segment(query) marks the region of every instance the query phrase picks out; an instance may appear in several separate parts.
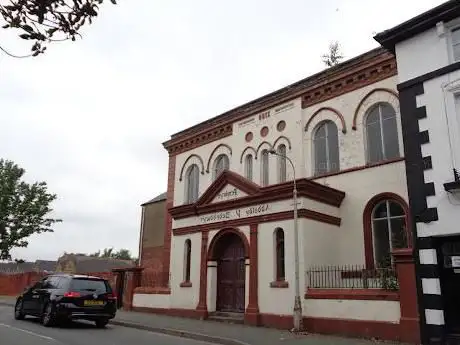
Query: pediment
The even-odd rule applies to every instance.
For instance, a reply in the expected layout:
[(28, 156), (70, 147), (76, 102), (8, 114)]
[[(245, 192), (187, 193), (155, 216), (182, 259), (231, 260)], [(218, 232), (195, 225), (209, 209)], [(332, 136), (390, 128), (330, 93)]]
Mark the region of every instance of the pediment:
[(233, 172), (229, 171), (224, 171), (208, 188), (199, 199), (195, 205), (202, 205), (229, 201), (256, 194), (260, 191), (260, 187), (256, 184)]
[[(288, 181), (283, 183), (261, 187), (238, 174), (230, 171), (224, 171), (208, 188), (197, 201), (197, 203), (181, 205), (167, 208), (174, 221), (181, 219), (220, 212), (233, 210), (237, 213), (239, 218), (243, 214), (249, 216), (254, 215), (254, 212), (259, 213), (259, 209), (266, 211), (269, 204), (275, 202), (285, 200), (292, 199), (293, 195), (293, 181)], [(344, 192), (304, 178), (296, 181), (298, 197), (306, 198), (319, 203), (328, 205), (339, 208), (345, 196)]]
[(210, 202), (210, 203), (214, 203), (219, 202), (232, 200), (247, 196), (248, 196), (248, 194), (231, 184), (228, 184), (224, 186)]

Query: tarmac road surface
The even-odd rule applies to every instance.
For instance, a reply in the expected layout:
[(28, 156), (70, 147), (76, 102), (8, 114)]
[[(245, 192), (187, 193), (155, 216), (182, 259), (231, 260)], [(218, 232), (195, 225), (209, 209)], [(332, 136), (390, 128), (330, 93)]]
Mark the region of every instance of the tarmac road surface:
[(97, 329), (93, 323), (79, 322), (74, 322), (68, 325), (50, 328), (46, 328), (39, 323), (37, 319), (29, 317), (22, 321), (14, 320), (13, 313), (13, 307), (7, 306), (0, 306), (0, 344), (3, 345), (148, 345), (212, 345), (209, 343), (203, 342), (140, 330), (119, 326), (109, 324), (105, 329)]

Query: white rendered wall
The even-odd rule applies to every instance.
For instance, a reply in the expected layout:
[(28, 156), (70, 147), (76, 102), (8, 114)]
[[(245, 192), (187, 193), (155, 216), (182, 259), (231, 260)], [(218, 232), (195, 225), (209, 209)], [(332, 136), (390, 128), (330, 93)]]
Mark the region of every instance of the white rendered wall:
[(385, 301), (363, 300), (314, 299), (305, 299), (303, 307), (304, 312), (304, 316), (309, 317), (340, 319), (365, 320), (399, 323), (400, 319), (400, 306), (399, 301)]
[(135, 293), (133, 297), (133, 307), (156, 308), (166, 309), (170, 308), (170, 299), (171, 295), (155, 294), (141, 294)]
[[(201, 249), (201, 234), (198, 233), (181, 236), (172, 236), (171, 243), (171, 277), (170, 281), (171, 295), (171, 307), (176, 308), (193, 309), (197, 307), (199, 297), (200, 275)], [(191, 263), (190, 280), (192, 284), (192, 287), (180, 287), (180, 283), (184, 282), (184, 274), (185, 252), (184, 254), (185, 242), (187, 239), (191, 239)]]

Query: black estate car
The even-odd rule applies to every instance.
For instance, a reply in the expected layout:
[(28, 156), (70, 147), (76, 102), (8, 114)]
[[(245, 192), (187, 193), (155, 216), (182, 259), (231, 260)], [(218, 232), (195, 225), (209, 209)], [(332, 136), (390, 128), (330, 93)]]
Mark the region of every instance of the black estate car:
[(42, 324), (47, 327), (52, 326), (60, 321), (80, 319), (94, 321), (97, 327), (102, 328), (106, 326), (110, 319), (114, 318), (116, 313), (117, 307), (116, 299), (107, 280), (97, 277), (81, 275), (63, 274), (53, 274), (44, 278), (25, 290), (16, 300), (14, 316), (17, 320), (24, 319), (25, 315), (30, 315), (40, 317)]

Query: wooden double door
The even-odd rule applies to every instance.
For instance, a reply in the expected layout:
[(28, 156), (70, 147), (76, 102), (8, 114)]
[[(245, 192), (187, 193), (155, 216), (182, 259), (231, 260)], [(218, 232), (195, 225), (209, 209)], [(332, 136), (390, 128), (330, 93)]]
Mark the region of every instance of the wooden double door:
[(219, 246), (219, 257), (217, 263), (217, 296), (216, 307), (217, 311), (226, 312), (244, 312), (245, 308), (245, 252), (243, 243), (238, 235), (230, 234), (220, 239), (221, 243)]

